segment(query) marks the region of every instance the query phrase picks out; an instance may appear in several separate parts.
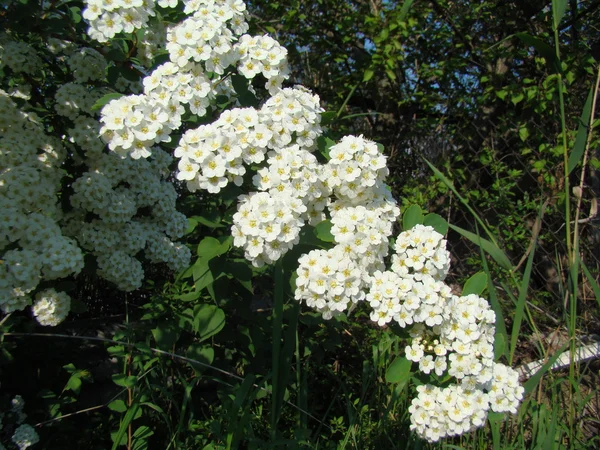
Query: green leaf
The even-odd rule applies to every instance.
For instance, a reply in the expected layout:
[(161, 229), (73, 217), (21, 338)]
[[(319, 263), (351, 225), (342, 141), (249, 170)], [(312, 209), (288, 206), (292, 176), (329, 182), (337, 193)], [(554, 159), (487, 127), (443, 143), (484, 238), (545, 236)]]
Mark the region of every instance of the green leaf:
[(410, 378), (412, 362), (407, 359), (408, 358), (401, 356), (403, 357), (398, 357), (391, 363), (386, 372), (385, 378), (388, 383), (397, 383), (406, 382)]
[(112, 377), (113, 382), (117, 385), (122, 387), (131, 388), (135, 387), (135, 385), (137, 381), (137, 377), (135, 376), (128, 376), (124, 374), (113, 374)]
[(405, 0), (403, 4), (399, 14), (398, 19), (399, 22), (404, 21), (410, 9), (414, 2), (414, 0)]
[(314, 230), (315, 236), (319, 239), (324, 242), (333, 242), (335, 241), (334, 237), (331, 232), (332, 224), (329, 220), (325, 220), (316, 225)]
[(430, 213), (425, 216), (423, 220), (423, 225), (433, 227), (435, 231), (443, 235), (447, 233), (449, 226), (448, 222), (442, 217), (439, 215), (434, 213)]
[(502, 100), (504, 100), (508, 94), (508, 92), (504, 90), (499, 90), (501, 91), (496, 91), (496, 95)]
[(592, 86), (588, 94), (579, 122), (579, 126), (574, 145), (568, 160), (568, 173), (570, 174), (580, 161), (584, 153), (588, 138), (589, 129), (589, 125), (594, 94), (594, 86)]
[(567, 0), (552, 0), (553, 20), (554, 25), (554, 29), (558, 29), (558, 27), (566, 11), (567, 5)]
[(231, 245), (231, 239), (227, 239), (222, 242), (216, 238), (210, 237), (206, 237), (198, 244), (197, 251), (198, 257), (203, 259), (208, 260), (225, 253), (230, 249)]
[(542, 377), (552, 366), (561, 355), (568, 347), (570, 343), (566, 343), (563, 347), (556, 351), (556, 353), (550, 357), (544, 365), (532, 376), (525, 382), (523, 386), (526, 394), (528, 394), (534, 391)]
[(405, 211), (403, 215), (402, 222), (403, 231), (407, 231), (411, 229), (416, 225), (423, 224), (424, 218), (423, 213), (421, 209), (418, 205), (412, 205)]
[(582, 260), (581, 265), (584, 273), (591, 287), (597, 302), (600, 308), (600, 287), (598, 283), (589, 270)]
[(227, 260), (224, 265), (223, 272), (229, 275), (232, 279), (236, 280), (245, 288), (250, 292), (253, 293), (252, 278), (252, 270), (249, 266), (249, 263), (246, 261), (235, 261)]
[(73, 23), (77, 24), (82, 21), (81, 10), (79, 7), (72, 7), (70, 8), (69, 9), (69, 14)]
[(108, 408), (113, 411), (121, 413), (126, 411), (127, 410), (127, 406), (123, 400), (117, 399), (108, 404)]
[(133, 433), (133, 437), (135, 438), (142, 439), (147, 439), (155, 433), (147, 426), (141, 426)]
[(511, 98), (511, 102), (516, 105), (524, 99), (524, 94), (522, 93), (518, 93), (520, 94), (513, 95)]
[(118, 99), (124, 96), (124, 94), (118, 93), (111, 93), (105, 95), (96, 101), (92, 107), (91, 108), (92, 111), (98, 111), (111, 101), (114, 100)]
[[(537, 244), (537, 237), (536, 237), (528, 257), (521, 284), (519, 288), (519, 294), (517, 302), (515, 306), (513, 323), (511, 332), (510, 343), (508, 358), (509, 365), (512, 365), (517, 343), (520, 336), (520, 328), (524, 315), (528, 292), (531, 288), (530, 283), (534, 257)], [(541, 206), (540, 212), (538, 217), (541, 218), (543, 206)]]
[[(120, 444), (122, 446), (122, 441), (125, 436), (127, 430), (129, 425), (134, 419), (134, 417), (138, 411), (139, 407), (139, 404), (136, 399), (127, 411), (120, 425), (120, 427), (113, 439), (113, 445), (111, 450), (116, 450)], [(112, 432), (111, 435), (112, 438)]]
[(244, 77), (244, 76), (237, 74), (233, 74), (231, 78), (232, 85), (236, 93), (239, 95), (248, 91), (249, 80)]
[(337, 112), (332, 111), (328, 111), (321, 114), (321, 124), (322, 126), (326, 126), (330, 125), (337, 116)]
[(521, 32), (514, 35), (527, 45), (533, 47), (541, 56), (545, 58), (548, 65), (552, 72), (557, 73), (561, 73), (562, 69), (561, 70), (560, 63), (554, 49), (549, 45), (545, 42), (538, 38), (532, 36), (527, 33)]
[(369, 69), (366, 69), (363, 76), (363, 82), (368, 82), (374, 75), (374, 69)]
[(73, 363), (69, 363), (69, 364), (63, 366), (63, 370), (64, 368), (67, 372), (72, 374), (73, 373), (77, 371), (76, 367)]
[(200, 341), (203, 341), (216, 334), (225, 326), (225, 314), (223, 310), (214, 305), (202, 304), (204, 305), (196, 305), (194, 309), (194, 317), (193, 328)]
[(475, 294), (481, 296), (487, 285), (487, 277), (486, 273), (482, 272), (477, 272), (466, 281), (463, 287), (462, 296), (466, 296), (471, 294)]
[(186, 353), (186, 357), (195, 361), (198, 363), (189, 362), (194, 369), (197, 375), (206, 368), (205, 365), (210, 365), (214, 361), (214, 357), (215, 353), (213, 348), (209, 346), (198, 343), (193, 343), (188, 349)]
[(65, 388), (66, 390), (70, 390), (77, 394), (79, 394), (81, 389), (82, 381), (79, 375), (80, 374), (73, 374), (69, 379), (67, 383)]
[(152, 334), (156, 342), (158, 347), (162, 350), (171, 350), (180, 337), (181, 330), (176, 323), (168, 320), (161, 320), (156, 328), (152, 329)]
[(473, 233), (454, 225), (450, 224), (450, 228), (457, 232), (468, 239), (475, 244), (479, 246), (487, 253), (502, 267), (508, 270), (512, 270), (512, 264), (506, 255), (498, 246), (487, 240)]
[[(317, 138), (317, 144), (319, 152), (326, 158), (329, 159), (329, 151), (332, 146), (336, 145), (336, 142), (328, 137), (322, 135)], [(337, 117), (337, 113), (333, 113), (336, 114)]]
[(526, 125), (524, 125), (519, 128), (519, 136), (521, 140), (522, 141), (524, 142), (529, 136), (529, 131)]
[(494, 360), (496, 361), (504, 355), (506, 350), (506, 335), (502, 333), (497, 332), (494, 336)]

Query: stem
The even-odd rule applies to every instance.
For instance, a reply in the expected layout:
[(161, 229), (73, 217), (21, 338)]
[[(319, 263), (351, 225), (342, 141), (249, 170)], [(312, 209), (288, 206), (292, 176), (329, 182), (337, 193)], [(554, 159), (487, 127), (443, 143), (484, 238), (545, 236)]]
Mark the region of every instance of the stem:
[(581, 177), (579, 185), (579, 188), (581, 195), (578, 196), (577, 205), (575, 212), (574, 227), (574, 247), (578, 248), (579, 217), (581, 209), (582, 195), (583, 191), (587, 161), (592, 137), (592, 128), (595, 118), (595, 112), (597, 101), (598, 91), (600, 87), (600, 66), (599, 64), (592, 104), (590, 118), (588, 125), (588, 132), (582, 164)]
[(272, 316), (272, 399), (271, 436), (274, 440), (277, 434), (276, 429), (279, 418), (281, 404), (280, 397), (282, 400), (284, 396), (281, 390), (286, 388), (280, 385), (280, 368), (281, 342), (283, 323), (283, 311), (284, 297), (283, 274), (283, 267), (281, 258), (274, 264), (274, 281), (275, 285), (274, 296), (274, 306)]
[[(557, 75), (557, 79), (559, 98), (563, 155), (565, 206), (565, 225), (567, 253), (568, 269), (566, 292), (567, 298), (569, 302), (569, 320), (568, 325), (570, 337), (570, 356), (569, 377), (570, 381), (569, 386), (569, 424), (570, 436), (573, 436), (575, 411), (573, 397), (574, 393), (575, 367), (575, 335), (577, 303), (577, 275), (575, 263), (576, 253), (571, 240), (570, 201), (570, 191), (568, 158), (566, 117), (564, 101), (562, 70), (560, 57), (559, 32), (555, 19), (553, 28), (554, 34), (555, 52), (559, 68)], [(569, 292), (572, 287), (573, 292)]]

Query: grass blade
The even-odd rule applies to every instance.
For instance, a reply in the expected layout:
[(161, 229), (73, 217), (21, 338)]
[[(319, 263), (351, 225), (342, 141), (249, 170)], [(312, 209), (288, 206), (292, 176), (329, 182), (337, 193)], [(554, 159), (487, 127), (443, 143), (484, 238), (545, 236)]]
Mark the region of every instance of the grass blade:
[(552, 366), (556, 361), (568, 347), (570, 345), (567, 343), (555, 352), (537, 372), (526, 381), (523, 385), (526, 394), (530, 393), (536, 388), (542, 377)]
[(579, 121), (579, 126), (574, 145), (568, 160), (568, 173), (570, 174), (574, 169), (583, 156), (588, 138), (590, 119), (592, 111), (592, 106), (595, 89), (593, 84), (588, 95), (581, 115)]
[(450, 223), (450, 228), (457, 232), (484, 250), (503, 268), (507, 270), (512, 270), (513, 266), (511, 262), (504, 252), (494, 243), (481, 237), (477, 234), (471, 232)]
[(504, 316), (502, 310), (493, 281), (492, 276), (482, 247), (480, 244), (480, 252), (483, 269), (489, 279), (487, 284), (490, 303), (496, 315), (496, 333), (494, 345), (494, 350), (495, 358), (497, 359), (506, 354), (507, 332), (504, 320)]
[(600, 308), (600, 287), (587, 267), (584, 263), (585, 262), (581, 261), (581, 265), (584, 273), (594, 293), (594, 295), (599, 306)]
[(531, 274), (533, 267), (533, 261), (535, 253), (537, 240), (537, 238), (528, 257), (519, 292), (511, 334), (510, 348), (508, 360), (510, 366), (512, 364), (517, 342), (519, 337), (520, 329), (523, 318)]

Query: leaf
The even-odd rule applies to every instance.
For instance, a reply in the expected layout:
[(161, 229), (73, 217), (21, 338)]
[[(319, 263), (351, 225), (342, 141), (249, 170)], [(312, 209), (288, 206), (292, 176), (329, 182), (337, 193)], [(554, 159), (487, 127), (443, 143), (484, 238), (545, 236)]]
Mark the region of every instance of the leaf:
[(410, 9), (414, 2), (414, 0), (405, 0), (402, 6), (398, 19), (399, 22), (404, 21)]
[(475, 294), (481, 296), (487, 285), (487, 277), (486, 273), (480, 271), (475, 274), (468, 279), (464, 284), (462, 292), (462, 296), (466, 296), (471, 294)]
[(247, 79), (243, 76), (238, 74), (235, 74), (231, 76), (231, 82), (234, 89), (237, 94), (240, 95), (248, 91), (248, 87), (249, 83)]
[(205, 365), (209, 365), (213, 362), (215, 353), (213, 348), (209, 346), (197, 343), (193, 343), (188, 349), (186, 353), (186, 357), (193, 360), (198, 362), (196, 364), (193, 362), (189, 362), (194, 369), (197, 375), (206, 368)]
[(571, 173), (583, 156), (587, 142), (589, 130), (589, 125), (594, 94), (594, 86), (592, 86), (588, 94), (579, 122), (579, 126), (574, 145), (568, 160), (568, 173)]
[(156, 342), (158, 347), (162, 350), (171, 350), (175, 344), (178, 340), (180, 336), (181, 331), (177, 324), (171, 321), (165, 320), (161, 320), (156, 328), (152, 329), (152, 334)]
[(411, 229), (416, 225), (423, 224), (424, 217), (423, 213), (421, 209), (418, 205), (412, 205), (404, 212), (402, 220), (403, 231), (407, 231)]
[(203, 341), (216, 334), (225, 326), (225, 314), (223, 310), (214, 305), (208, 305), (204, 304), (202, 305), (197, 305), (194, 309), (194, 316), (193, 329), (197, 334), (200, 341)]
[[(336, 145), (336, 142), (330, 138), (322, 135), (317, 138), (317, 143), (318, 149), (321, 154), (328, 159), (329, 159), (329, 151), (332, 146)], [(336, 114), (337, 117), (337, 113), (333, 113)]]
[(524, 94), (522, 93), (518, 93), (520, 94), (513, 95), (511, 98), (511, 102), (515, 105), (516, 105), (524, 99)]
[(211, 237), (206, 237), (198, 244), (197, 251), (198, 257), (203, 259), (208, 260), (225, 253), (230, 249), (231, 245), (231, 239), (228, 239), (222, 242), (215, 238)]
[(113, 100), (115, 100), (120, 98), (124, 96), (124, 94), (118, 93), (109, 93), (97, 100), (91, 108), (92, 111), (98, 111), (104, 107), (107, 104)]
[(434, 213), (430, 213), (425, 216), (423, 220), (423, 225), (433, 227), (435, 231), (442, 235), (446, 235), (449, 227), (448, 222), (444, 218), (439, 215)]
[(117, 399), (108, 404), (108, 408), (113, 411), (121, 413), (126, 411), (127, 410), (127, 406), (123, 400)]
[(512, 270), (512, 264), (506, 255), (498, 246), (487, 240), (473, 233), (463, 229), (455, 225), (449, 224), (450, 228), (462, 235), (478, 246), (480, 245), (483, 250), (487, 253), (502, 267), (508, 270)]
[(540, 39), (532, 36), (525, 32), (521, 32), (514, 35), (527, 45), (533, 47), (540, 55), (546, 59), (547, 64), (553, 73), (561, 73), (561, 68), (560, 63), (556, 55), (555, 50), (546, 43)]
[(581, 265), (584, 273), (591, 287), (597, 302), (600, 308), (600, 287), (598, 283), (589, 270), (585, 264), (581, 260)]
[(563, 18), (566, 11), (567, 5), (567, 0), (552, 0), (553, 20), (554, 25), (554, 29), (558, 29), (558, 26)]
[(570, 343), (566, 343), (563, 347), (556, 351), (556, 353), (550, 357), (546, 363), (532, 376), (523, 384), (524, 389), (526, 394), (531, 393), (537, 386), (542, 377), (552, 366), (556, 361), (568, 347)]
[(397, 357), (389, 366), (386, 372), (385, 378), (388, 383), (397, 383), (406, 382), (410, 377), (411, 372), (412, 362), (405, 357)]
[(154, 433), (149, 427), (145, 426), (141, 426), (133, 433), (133, 437), (142, 439), (146, 439), (153, 435)]
[(121, 445), (123, 439), (130, 423), (134, 420), (134, 417), (137, 412), (139, 408), (139, 404), (136, 399), (133, 403), (125, 415), (120, 425), (120, 427), (113, 440), (113, 445), (111, 450), (116, 450), (119, 445)]
[(324, 242), (333, 242), (335, 241), (334, 237), (331, 232), (332, 224), (329, 220), (325, 220), (316, 225), (314, 230), (315, 236), (319, 239)]
[(504, 355), (506, 350), (506, 335), (502, 333), (497, 332), (494, 336), (494, 360), (496, 361)]
[(321, 124), (322, 126), (326, 126), (330, 125), (337, 116), (337, 112), (332, 111), (328, 111), (321, 114)]
[(122, 387), (131, 388), (135, 387), (135, 385), (137, 381), (137, 377), (135, 376), (128, 376), (124, 374), (113, 374), (112, 377), (113, 382), (117, 385)]
[(368, 82), (374, 75), (374, 69), (368, 68), (370, 69), (366, 69), (363, 76), (363, 82)]
[(224, 266), (223, 271), (227, 274), (233, 279), (238, 281), (242, 286), (250, 292), (253, 293), (252, 278), (252, 270), (249, 266), (247, 261), (236, 261), (226, 260)]
[(524, 314), (528, 291), (531, 289), (530, 282), (534, 257), (537, 244), (537, 237), (536, 237), (527, 260), (526, 266), (524, 271), (517, 302), (515, 307), (513, 323), (511, 332), (509, 352), (508, 357), (509, 365), (512, 365), (513, 358), (515, 353), (517, 343), (520, 336), (520, 329)]
[(519, 128), (519, 136), (521, 140), (522, 141), (524, 142), (529, 136), (529, 131), (526, 125), (524, 125)]
[(508, 92), (504, 90), (499, 90), (501, 91), (496, 91), (496, 95), (502, 100), (504, 100), (508, 94)]

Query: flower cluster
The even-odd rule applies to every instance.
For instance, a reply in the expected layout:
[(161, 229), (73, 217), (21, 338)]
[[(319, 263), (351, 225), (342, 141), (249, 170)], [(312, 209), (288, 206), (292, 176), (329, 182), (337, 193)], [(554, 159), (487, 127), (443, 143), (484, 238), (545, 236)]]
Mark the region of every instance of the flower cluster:
[[(154, 6), (154, 0), (140, 1), (133, 1), (115, 0), (108, 2), (100, 0), (86, 0), (86, 7), (83, 12), (82, 17), (88, 21), (89, 25), (88, 33), (92, 39), (102, 42), (106, 42), (120, 32), (130, 33), (142, 27), (147, 24), (150, 17), (155, 15)], [(164, 5), (167, 1), (163, 0), (158, 4)]]
[[(181, 238), (187, 226), (187, 219), (175, 209), (177, 195), (173, 185), (161, 179), (165, 161), (161, 164), (154, 164), (149, 160), (124, 159), (112, 154), (102, 154), (99, 158), (88, 162), (90, 171), (85, 173), (73, 183), (73, 194), (70, 202), (77, 210), (92, 213), (98, 218), (88, 221), (82, 220), (81, 214), (73, 214), (66, 218), (72, 235), (83, 247), (98, 257), (99, 274), (116, 285), (122, 290), (130, 291), (140, 287), (144, 276), (141, 262), (134, 256), (143, 250), (146, 258), (153, 262), (166, 262), (175, 272), (182, 269), (189, 263), (190, 253), (188, 248), (170, 240)], [(161, 156), (168, 162), (169, 158), (162, 150), (154, 149), (154, 158)], [(150, 216), (140, 216), (139, 211), (149, 207), (152, 211)]]
[[(23, 399), (19, 394), (12, 399), (10, 408), (8, 408), (0, 414), (0, 432), (3, 428), (3, 420), (7, 420), (10, 424), (15, 426), (11, 439), (12, 443), (20, 450), (24, 450), (39, 442), (39, 437), (36, 431), (31, 425), (24, 423), (27, 416), (23, 411), (25, 404)], [(0, 442), (0, 450), (5, 448)], [(11, 435), (7, 434), (7, 439)], [(10, 426), (6, 428), (10, 430)]]
[(514, 412), (524, 393), (515, 371), (494, 361), (493, 347), (496, 318), (487, 301), (474, 294), (459, 296), (453, 295), (450, 289), (443, 281), (449, 270), (449, 255), (445, 248), (446, 242), (433, 228), (419, 225), (400, 234), (395, 242), (395, 253), (392, 257), (392, 270), (375, 272), (370, 279), (370, 288), (366, 298), (372, 308), (371, 319), (382, 325), (394, 321), (402, 327), (408, 327), (412, 341), (405, 349), (406, 359), (418, 363), (420, 371), (426, 374), (434, 372), (439, 377), (448, 376), (456, 382), (442, 389), (431, 385), (421, 386), (410, 408), (412, 429), (429, 441), (436, 441), (443, 437), (462, 434), (484, 424), (489, 409), (499, 412)]
[(315, 309), (322, 314), (325, 319), (329, 319), (338, 314), (348, 309), (349, 306), (364, 299), (364, 291), (365, 279), (362, 267), (345, 250), (344, 245), (338, 245), (329, 250), (313, 250), (300, 258), (297, 273), (295, 297), (297, 301), (303, 301), (310, 307)]
[(284, 80), (288, 75), (289, 69), (287, 63), (287, 50), (283, 47), (275, 40), (269, 36), (255, 36), (243, 35), (235, 46), (236, 56), (239, 58), (237, 62), (239, 73), (250, 79), (254, 78), (257, 74), (262, 74), (268, 81), (267, 85), (272, 93), (275, 88), (279, 88)]
[(444, 281), (449, 269), (450, 255), (446, 248), (446, 242), (441, 234), (437, 233), (432, 227), (421, 225), (420, 224), (399, 235), (395, 245), (395, 253), (392, 257), (392, 270), (401, 276), (414, 275), (414, 278), (418, 280), (428, 275), (437, 280)]
[(301, 201), (292, 199), (292, 202), (286, 195), (272, 195), (266, 192), (254, 192), (247, 196), (242, 196), (239, 201), (238, 210), (233, 218), (234, 222), (231, 233), (234, 237), (234, 245), (244, 248), (246, 256), (256, 267), (275, 262), (299, 241), (299, 234), (304, 222), (300, 217), (307, 209)]
[(76, 83), (84, 83), (90, 81), (94, 81), (101, 80), (104, 76), (107, 65), (105, 58), (97, 51), (91, 48), (81, 48), (70, 55), (67, 62)]
[(329, 186), (338, 197), (356, 205), (362, 204), (369, 200), (368, 195), (376, 192), (376, 187), (381, 184), (389, 172), (385, 158), (375, 143), (367, 140), (362, 137), (346, 136), (337, 144), (331, 147), (329, 153), (330, 160), (325, 167), (324, 176)]
[[(98, 274), (124, 290), (132, 290), (141, 286), (144, 274), (141, 258), (154, 263), (165, 263), (173, 270), (177, 271), (187, 266), (190, 258), (190, 249), (175, 242), (187, 229), (187, 219), (175, 209), (177, 194), (172, 183), (167, 180), (172, 157), (160, 149), (154, 150), (152, 159), (136, 161), (105, 153), (105, 144), (98, 138), (100, 125), (93, 117), (92, 105), (108, 91), (98, 85), (105, 77), (106, 61), (101, 54), (90, 48), (80, 48), (58, 42), (52, 45), (57, 65), (62, 65), (63, 74), (71, 74), (74, 81), (63, 84), (56, 92), (53, 106), (58, 114), (68, 118), (62, 139), (53, 137), (59, 129), (48, 133), (41, 119), (27, 107), (18, 108), (14, 98), (28, 99), (26, 91), (16, 90), (10, 94), (0, 90), (0, 207), (3, 211), (0, 226), (0, 311), (7, 313), (22, 310), (32, 304), (32, 314), (41, 325), (55, 326), (64, 320), (71, 308), (68, 294), (51, 289), (40, 291), (41, 283), (78, 275), (84, 266), (84, 252), (95, 256), (99, 267)], [(63, 188), (64, 165), (66, 161), (75, 175), (66, 192)], [(70, 203), (71, 209), (65, 214), (62, 207)]]
[(6, 66), (16, 73), (22, 73), (32, 75), (36, 73), (42, 66), (42, 61), (33, 47), (24, 42), (12, 41), (8, 35), (2, 33), (0, 36), (0, 69)]
[(37, 116), (20, 111), (5, 91), (0, 91), (0, 160), (0, 206), (3, 212), (0, 228), (0, 249), (3, 253), (0, 268), (0, 309), (5, 313), (21, 310), (32, 303), (30, 295), (42, 280), (53, 280), (79, 273), (83, 266), (83, 255), (76, 242), (65, 236), (56, 221), (61, 215), (57, 194), (60, 188), (61, 173), (59, 168), (66, 154), (60, 142), (46, 135), (39, 124)]
[(418, 395), (413, 399), (409, 408), (411, 423), (410, 427), (427, 440), (433, 442), (445, 437), (459, 435), (473, 430), (484, 425), (489, 411), (516, 413), (516, 409), (523, 397), (524, 388), (519, 385), (517, 372), (511, 368), (497, 363), (493, 363), (494, 378), (485, 384), (467, 383), (460, 385), (452, 384), (444, 388), (437, 387), (432, 385), (423, 385), (418, 387)]
[[(269, 148), (275, 152), (270, 155), (269, 163), (300, 158), (310, 166), (298, 166), (295, 176), (297, 182), (301, 171), (305, 179), (304, 190), (310, 189), (306, 176), (312, 179), (313, 185), (317, 178), (311, 171), (310, 164), (316, 167), (316, 159), (307, 155), (307, 148), (311, 148), (317, 135), (320, 131), (318, 101), (304, 89), (283, 89), (275, 96), (270, 98), (260, 110), (252, 108), (236, 108), (223, 112), (215, 122), (185, 132), (174, 154), (180, 158), (177, 178), (185, 181), (191, 192), (202, 189), (212, 193), (217, 193), (231, 181), (238, 185), (242, 184), (242, 177), (246, 172), (245, 165), (262, 163)], [(255, 179), (255, 185), (262, 190), (268, 190), (289, 179), (276, 175), (268, 176), (275, 169), (269, 164)], [(305, 137), (304, 147), (290, 146), (293, 132)]]
[(55, 326), (62, 322), (67, 316), (70, 310), (71, 299), (66, 293), (57, 291), (53, 289), (48, 289), (38, 293), (32, 309), (34, 315), (40, 324), (46, 326)]
[[(233, 49), (232, 42), (235, 36), (246, 32), (248, 28), (245, 13), (246, 6), (241, 0), (224, 2), (204, 1), (189, 2), (186, 6), (186, 14), (194, 13), (168, 31), (166, 47), (169, 53), (171, 61), (175, 63), (180, 67), (184, 67), (189, 61), (204, 62), (206, 70), (222, 75), (225, 68), (234, 63), (237, 59)], [(193, 6), (199, 8), (194, 11)]]

